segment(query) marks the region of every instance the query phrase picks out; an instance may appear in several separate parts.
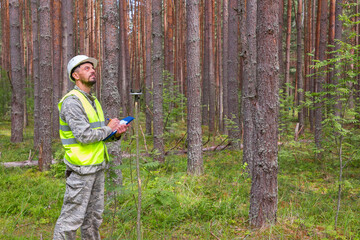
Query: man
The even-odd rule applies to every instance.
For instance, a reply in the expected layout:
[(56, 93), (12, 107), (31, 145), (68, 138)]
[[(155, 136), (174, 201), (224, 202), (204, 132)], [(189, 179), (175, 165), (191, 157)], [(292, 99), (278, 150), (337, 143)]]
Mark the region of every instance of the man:
[(60, 216), (57, 221), (54, 232), (54, 240), (63, 239), (76, 239), (76, 230), (81, 227), (81, 235), (83, 240), (100, 239), (99, 228), (102, 222), (102, 215), (104, 207), (104, 171), (106, 163), (109, 158), (106, 146), (103, 140), (116, 130), (116, 133), (106, 141), (118, 140), (121, 134), (127, 131), (128, 125), (123, 124), (116, 118), (111, 120), (106, 127), (103, 111), (99, 102), (90, 92), (92, 87), (96, 82), (96, 74), (95, 69), (97, 65), (97, 60), (83, 55), (78, 55), (71, 59), (66, 67), (71, 81), (75, 82), (75, 87), (61, 99), (58, 105), (60, 116), (60, 136), (65, 152), (64, 161), (67, 167), (66, 174), (66, 190), (63, 204)]

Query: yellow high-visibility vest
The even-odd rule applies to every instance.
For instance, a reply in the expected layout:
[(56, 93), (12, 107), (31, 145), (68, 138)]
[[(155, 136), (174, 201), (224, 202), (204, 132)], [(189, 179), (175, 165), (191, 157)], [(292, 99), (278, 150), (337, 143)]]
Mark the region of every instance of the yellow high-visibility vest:
[[(106, 146), (104, 142), (102, 141), (86, 144), (81, 143), (76, 140), (68, 124), (60, 118), (60, 126), (59, 130), (61, 141), (65, 150), (65, 159), (72, 164), (81, 166), (101, 164), (104, 160), (108, 160), (109, 158)], [(90, 126), (93, 130), (105, 126), (105, 121), (103, 111), (99, 102), (95, 97), (95, 101), (96, 107), (98, 114), (93, 107), (86, 98), (80, 91), (73, 89), (62, 98), (58, 104), (59, 113), (61, 110), (62, 104), (65, 99), (71, 95), (77, 96), (80, 100), (89, 120)]]

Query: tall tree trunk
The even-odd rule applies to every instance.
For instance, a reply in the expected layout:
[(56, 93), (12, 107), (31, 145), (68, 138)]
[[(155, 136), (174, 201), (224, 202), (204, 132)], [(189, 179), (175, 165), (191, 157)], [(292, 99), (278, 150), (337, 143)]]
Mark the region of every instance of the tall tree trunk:
[(174, 5), (173, 0), (166, 0), (166, 13), (164, 16), (164, 30), (165, 36), (164, 43), (165, 41), (164, 48), (165, 53), (164, 57), (164, 61), (165, 65), (164, 64), (164, 69), (167, 70), (170, 75), (170, 77), (173, 77), (174, 71), (174, 61), (173, 57), (174, 53), (173, 49), (173, 45), (174, 17)]
[(212, 0), (207, 0), (204, 4), (204, 29), (203, 64), (203, 74), (202, 72), (203, 79), (202, 83), (203, 95), (203, 111), (202, 115), (204, 124), (208, 124), (210, 132), (213, 132), (215, 127), (214, 118), (215, 120), (215, 77), (214, 54), (214, 43), (212, 31), (213, 29), (213, 13)]
[(223, 0), (223, 32), (222, 37), (223, 35), (222, 47), (223, 51), (222, 52), (222, 62), (223, 74), (222, 79), (223, 93), (223, 122), (224, 126), (223, 127), (226, 132), (225, 121), (226, 123), (226, 118), (228, 118), (228, 104), (227, 95), (228, 89), (227, 91), (228, 73), (228, 22), (228, 0)]
[[(310, 76), (309, 78), (310, 71), (310, 58), (309, 54), (311, 51), (311, 4), (311, 0), (307, 0), (307, 3), (305, 0), (304, 5), (304, 75), (305, 73), (304, 80), (304, 91), (309, 93), (310, 89)], [(306, 107), (304, 107), (304, 119), (306, 123), (306, 119), (310, 116), (309, 113), (309, 109)]]
[(246, 5), (242, 7), (246, 9), (243, 14), (246, 16), (241, 22), (246, 30), (242, 35), (243, 49), (243, 76), (242, 99), (242, 113), (244, 125), (243, 129), (244, 131), (244, 135), (243, 162), (248, 164), (250, 172), (251, 174), (253, 167), (253, 156), (255, 152), (255, 145), (256, 139), (254, 122), (256, 97), (256, 63), (257, 59), (256, 38), (257, 5), (255, 0), (247, 0)]
[(1, 57), (2, 55), (1, 67), (8, 72), (9, 70), (10, 72), (10, 32), (9, 21), (10, 23), (9, 16), (9, 1), (7, 0), (3, 0), (1, 1), (2, 21), (2, 42)]
[(227, 98), (228, 106), (228, 119), (232, 121), (228, 127), (229, 135), (230, 140), (231, 138), (233, 148), (240, 149), (241, 133), (240, 123), (239, 116), (239, 97), (238, 93), (239, 85), (238, 79), (239, 79), (238, 38), (239, 34), (238, 28), (239, 24), (239, 16), (237, 13), (238, 4), (237, 0), (229, 0), (229, 4), (228, 9), (229, 9), (228, 34), (228, 67), (227, 65), (228, 77), (227, 91), (228, 99)]
[[(334, 38), (340, 41), (342, 41), (342, 22), (339, 17), (343, 14), (343, 0), (336, 0), (335, 7), (335, 34)], [(341, 108), (342, 108), (342, 104), (339, 97), (337, 96), (335, 100), (336, 100), (335, 109), (335, 114), (336, 116), (340, 116)], [(335, 69), (335, 72), (333, 77), (333, 81), (332, 81), (335, 86), (339, 83), (340, 73), (338, 69)], [(340, 42), (336, 42), (335, 45), (335, 50), (339, 50), (341, 46)], [(337, 56), (341, 53), (336, 53), (336, 57)]]
[[(297, 79), (298, 87), (297, 85), (298, 93), (298, 104), (303, 104), (304, 100), (304, 87), (302, 71), (302, 40), (302, 13), (303, 15), (302, 8), (303, 4), (302, 0), (298, 0), (297, 21), (296, 20), (297, 28), (297, 62), (296, 69)], [(299, 133), (297, 134), (302, 134), (305, 126), (304, 109), (305, 108), (301, 107), (298, 113), (299, 129)]]
[(209, 0), (207, 1), (203, 1), (201, 5), (200, 4), (202, 10), (201, 14), (202, 18), (202, 34), (201, 39), (203, 39), (202, 44), (202, 87), (201, 85), (202, 91), (202, 124), (204, 125), (208, 125), (209, 123), (209, 68), (209, 54), (210, 49), (209, 44), (209, 40), (208, 17), (209, 19), (207, 8), (207, 3)]
[(66, 95), (64, 94), (69, 91), (74, 85), (70, 80), (67, 73), (67, 67), (66, 67), (71, 58), (74, 57), (74, 53), (75, 53), (74, 49), (73, 26), (73, 1), (71, 0), (63, 0), (61, 1), (62, 5), (61, 9), (62, 29), (62, 53), (63, 75), (63, 82), (62, 95)]
[(52, 133), (54, 138), (58, 138), (59, 134), (59, 115), (57, 110), (57, 104), (61, 97), (61, 87), (60, 89), (62, 77), (61, 70), (61, 12), (61, 0), (53, 0), (53, 18), (52, 16), (53, 24), (53, 29), (52, 33), (53, 41), (53, 69), (52, 73), (53, 87), (53, 108), (55, 111), (53, 115), (53, 123)]
[(85, 1), (83, 0), (77, 0), (78, 8), (77, 7), (78, 12), (78, 16), (79, 20), (78, 19), (79, 26), (78, 24), (79, 36), (79, 45), (78, 43), (79, 49), (79, 53), (81, 54), (85, 54), (85, 33), (86, 35), (85, 26), (86, 19), (85, 10), (86, 12)]
[(249, 216), (251, 225), (257, 227), (261, 227), (265, 225), (275, 223), (276, 219), (278, 196), (277, 174), (278, 168), (278, 146), (277, 142), (278, 138), (279, 90), (279, 85), (278, 40), (279, 42), (278, 25), (273, 23), (278, 23), (278, 16), (279, 0), (266, 0), (257, 2), (257, 41), (257, 81), (256, 85), (257, 89), (257, 99), (255, 117), (255, 129), (256, 139), (254, 157), (254, 162), (252, 176), (252, 182), (250, 200), (250, 207)]
[[(326, 55), (325, 50), (326, 52), (327, 29), (327, 24), (328, 20), (327, 16), (328, 4), (327, 0), (318, 0), (318, 21), (317, 32), (317, 46), (318, 48), (316, 52), (318, 53), (317, 60), (322, 61), (326, 60)], [(323, 97), (319, 96), (319, 100), (315, 104), (315, 143), (317, 148), (321, 150), (322, 146), (321, 142), (322, 140), (322, 122), (323, 118), (322, 114), (323, 108)], [(326, 74), (322, 71), (325, 71), (325, 67), (321, 67), (323, 68), (317, 70), (322, 73), (317, 75), (316, 82), (315, 92), (319, 94), (323, 93), (323, 85), (326, 79)], [(321, 158), (321, 154), (317, 154), (318, 158)]]
[(152, 24), (151, 17), (152, 1), (150, 0), (146, 0), (146, 54), (146, 72), (145, 70), (146, 76), (145, 80), (146, 84), (145, 94), (146, 110), (146, 133), (151, 136), (152, 130), (152, 118), (151, 107), (150, 103), (152, 102), (152, 78), (151, 69), (152, 71), (151, 64), (151, 30), (152, 32), (151, 25)]
[(201, 80), (200, 76), (201, 71), (200, 64), (200, 27), (199, 0), (186, 0), (186, 13), (187, 30), (186, 34), (187, 42), (187, 54), (186, 58), (187, 62), (187, 73), (188, 95), (188, 104), (187, 102), (188, 110), (187, 118), (188, 148), (188, 157), (187, 172), (192, 175), (201, 175), (203, 172), (202, 145), (201, 115), (201, 91), (200, 93), (201, 86), (200, 82)]
[(291, 35), (291, 20), (292, 0), (288, 0), (287, 9), (287, 24), (286, 43), (286, 49), (285, 68), (285, 82), (286, 86), (284, 86), (284, 89), (286, 89), (286, 96), (290, 96), (290, 55)]
[[(103, 36), (102, 18), (101, 1), (96, 1), (95, 4), (95, 13), (96, 17), (95, 24), (95, 42), (94, 40), (95, 48), (95, 55), (98, 60), (100, 63), (102, 62), (103, 44), (103, 40), (102, 36)], [(96, 90), (96, 96), (101, 99), (101, 81), (97, 81), (95, 85)], [(98, 64), (97, 69), (97, 78), (101, 80), (102, 78), (102, 65), (103, 64)]]
[[(121, 104), (120, 95), (117, 87), (119, 62), (119, 36), (118, 31), (119, 21), (119, 15), (116, 0), (103, 0), (103, 15), (104, 39), (103, 72), (104, 81), (102, 81), (101, 92), (101, 97), (105, 118), (115, 118), (120, 116), (120, 110)], [(114, 156), (113, 164), (115, 167), (116, 178), (113, 179), (115, 183), (120, 184), (122, 183), (122, 173), (120, 169), (116, 169), (116, 166), (121, 165), (122, 163), (120, 151), (120, 142), (114, 142), (109, 144), (109, 153)]]
[(42, 153), (39, 157), (39, 165), (40, 171), (45, 171), (50, 170), (52, 159), (52, 145), (51, 147), (52, 137), (51, 125), (52, 123), (52, 89), (52, 52), (51, 54), (52, 48), (51, 23), (50, 4), (50, 0), (39, 0), (39, 24), (40, 42), (39, 57), (40, 75), (39, 79), (40, 83), (40, 130), (40, 149), (42, 149)]
[(280, 6), (279, 11), (279, 48), (278, 46), (279, 54), (278, 52), (279, 60), (279, 69), (280, 79), (281, 85), (284, 78), (284, 60), (283, 37), (283, 33), (284, 15), (284, 8), (285, 0), (280, 0), (279, 5)]
[(33, 58), (32, 60), (33, 64), (33, 71), (32, 75), (34, 87), (34, 143), (34, 149), (35, 147), (36, 149), (39, 144), (40, 135), (39, 132), (40, 124), (39, 126), (40, 120), (40, 112), (39, 83), (39, 69), (40, 71), (39, 64), (39, 41), (38, 18), (38, 0), (31, 0), (31, 10), (32, 24)]
[(153, 110), (154, 116), (153, 123), (154, 139), (155, 159), (161, 162), (164, 162), (164, 150), (163, 127), (163, 98), (162, 94), (163, 90), (163, 66), (162, 62), (163, 58), (163, 53), (162, 46), (163, 42), (162, 19), (162, 0), (154, 0), (152, 3), (152, 27), (153, 45), (152, 49), (153, 69)]
[(24, 111), (24, 104), (25, 86), (23, 74), (23, 66), (21, 50), (21, 30), (20, 17), (19, 2), (14, 0), (9, 0), (9, 13), (10, 17), (9, 21), (10, 29), (10, 46), (11, 82), (12, 92), (11, 115), (11, 142), (22, 142), (23, 140)]
[(224, 117), (223, 104), (223, 86), (222, 82), (223, 78), (222, 57), (222, 6), (221, 1), (216, 3), (217, 8), (216, 21), (216, 50), (217, 48), (216, 55), (216, 61), (215, 65), (217, 70), (216, 71), (216, 77), (217, 109), (217, 115), (219, 131), (222, 133), (224, 130), (224, 126), (223, 121)]
[[(336, 49), (333, 47), (335, 44), (334, 40), (335, 36), (335, 1), (337, 0), (330, 0), (328, 19), (329, 24), (328, 27), (328, 38), (327, 49), (326, 51), (328, 52), (327, 59), (331, 59), (335, 56), (332, 52)], [(333, 79), (334, 81), (334, 64), (331, 64), (327, 66), (327, 76), (326, 83), (329, 84), (334, 84)], [(334, 112), (334, 106), (328, 106), (327, 109), (329, 111)], [(329, 94), (327, 94), (326, 98), (330, 99), (335, 100), (334, 96), (332, 96)]]
[(86, 23), (86, 27), (85, 44), (84, 49), (85, 47), (85, 54), (89, 56), (94, 56), (93, 49), (93, 38), (94, 30), (93, 32), (94, 20), (94, 1), (92, 0), (86, 0), (86, 9), (87, 9), (85, 17)]
[(120, 75), (119, 88), (120, 91), (123, 114), (128, 115), (132, 115), (132, 109), (130, 95), (130, 64), (129, 45), (128, 32), (127, 9), (127, 5), (126, 1), (119, 1), (119, 9), (120, 31), (120, 67), (119, 71)]
[[(30, 1), (28, 0), (24, 0), (24, 25), (27, 26), (24, 31), (25, 31), (25, 37), (24, 39), (26, 52), (25, 50), (25, 57), (24, 61), (26, 65), (24, 65), (25, 75), (25, 79), (27, 79), (25, 88), (28, 89), (32, 88), (31, 80), (32, 74), (32, 42), (31, 38), (32, 34), (31, 21), (30, 15), (31, 11), (30, 6)], [(25, 111), (26, 117), (25, 116), (26, 124), (27, 127), (28, 123), (28, 117), (29, 113), (28, 108), (26, 103), (26, 99), (33, 99), (33, 95), (32, 95), (31, 91), (26, 91), (25, 107)]]

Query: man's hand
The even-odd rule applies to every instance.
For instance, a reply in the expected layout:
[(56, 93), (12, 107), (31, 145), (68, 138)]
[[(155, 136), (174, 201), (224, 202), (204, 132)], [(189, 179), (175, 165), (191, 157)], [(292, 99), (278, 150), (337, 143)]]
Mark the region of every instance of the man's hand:
[(120, 123), (120, 120), (116, 118), (112, 119), (111, 119), (109, 123), (108, 122), (108, 126), (112, 129), (112, 131), (118, 130), (117, 129)]
[(117, 130), (116, 135), (115, 133), (115, 137), (120, 137), (121, 134), (126, 132), (129, 127), (131, 127), (131, 124), (125, 125), (127, 124), (119, 124)]

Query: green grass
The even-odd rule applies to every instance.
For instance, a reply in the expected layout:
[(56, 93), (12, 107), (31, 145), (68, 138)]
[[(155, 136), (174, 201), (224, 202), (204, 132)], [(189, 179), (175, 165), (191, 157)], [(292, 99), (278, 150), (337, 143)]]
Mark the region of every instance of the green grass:
[[(279, 163), (278, 186), (279, 186), (277, 224), (259, 229), (252, 229), (248, 223), (249, 195), (251, 182), (242, 163), (242, 153), (228, 150), (204, 153), (204, 164), (205, 174), (197, 178), (186, 175), (187, 160), (185, 155), (167, 155), (165, 164), (154, 163), (150, 158), (141, 158), (142, 196), (142, 229), (143, 239), (355, 239), (360, 239), (360, 193), (359, 164), (354, 163), (345, 169), (341, 209), (338, 222), (338, 228), (334, 230), (334, 224), (337, 194), (338, 167), (336, 161), (325, 159), (323, 163), (313, 159), (311, 143), (284, 142), (279, 151)], [(61, 208), (63, 196), (65, 190), (64, 163), (59, 163), (52, 166), (52, 171), (40, 173), (36, 168), (8, 168), (0, 167), (0, 239), (51, 239), (53, 229)], [(136, 220), (137, 190), (135, 164), (135, 158), (123, 159), (122, 171), (123, 175), (123, 186), (112, 186), (108, 180), (106, 188), (117, 192), (116, 198), (108, 196), (106, 202), (104, 221), (101, 228), (101, 236), (106, 239), (136, 239)], [(1, 162), (26, 160), (32, 147), (32, 130), (27, 127), (24, 144), (10, 144), (9, 123), (0, 123)], [(54, 157), (60, 158), (62, 151), (57, 143), (54, 147)], [(135, 144), (130, 138), (123, 145), (125, 151)]]

